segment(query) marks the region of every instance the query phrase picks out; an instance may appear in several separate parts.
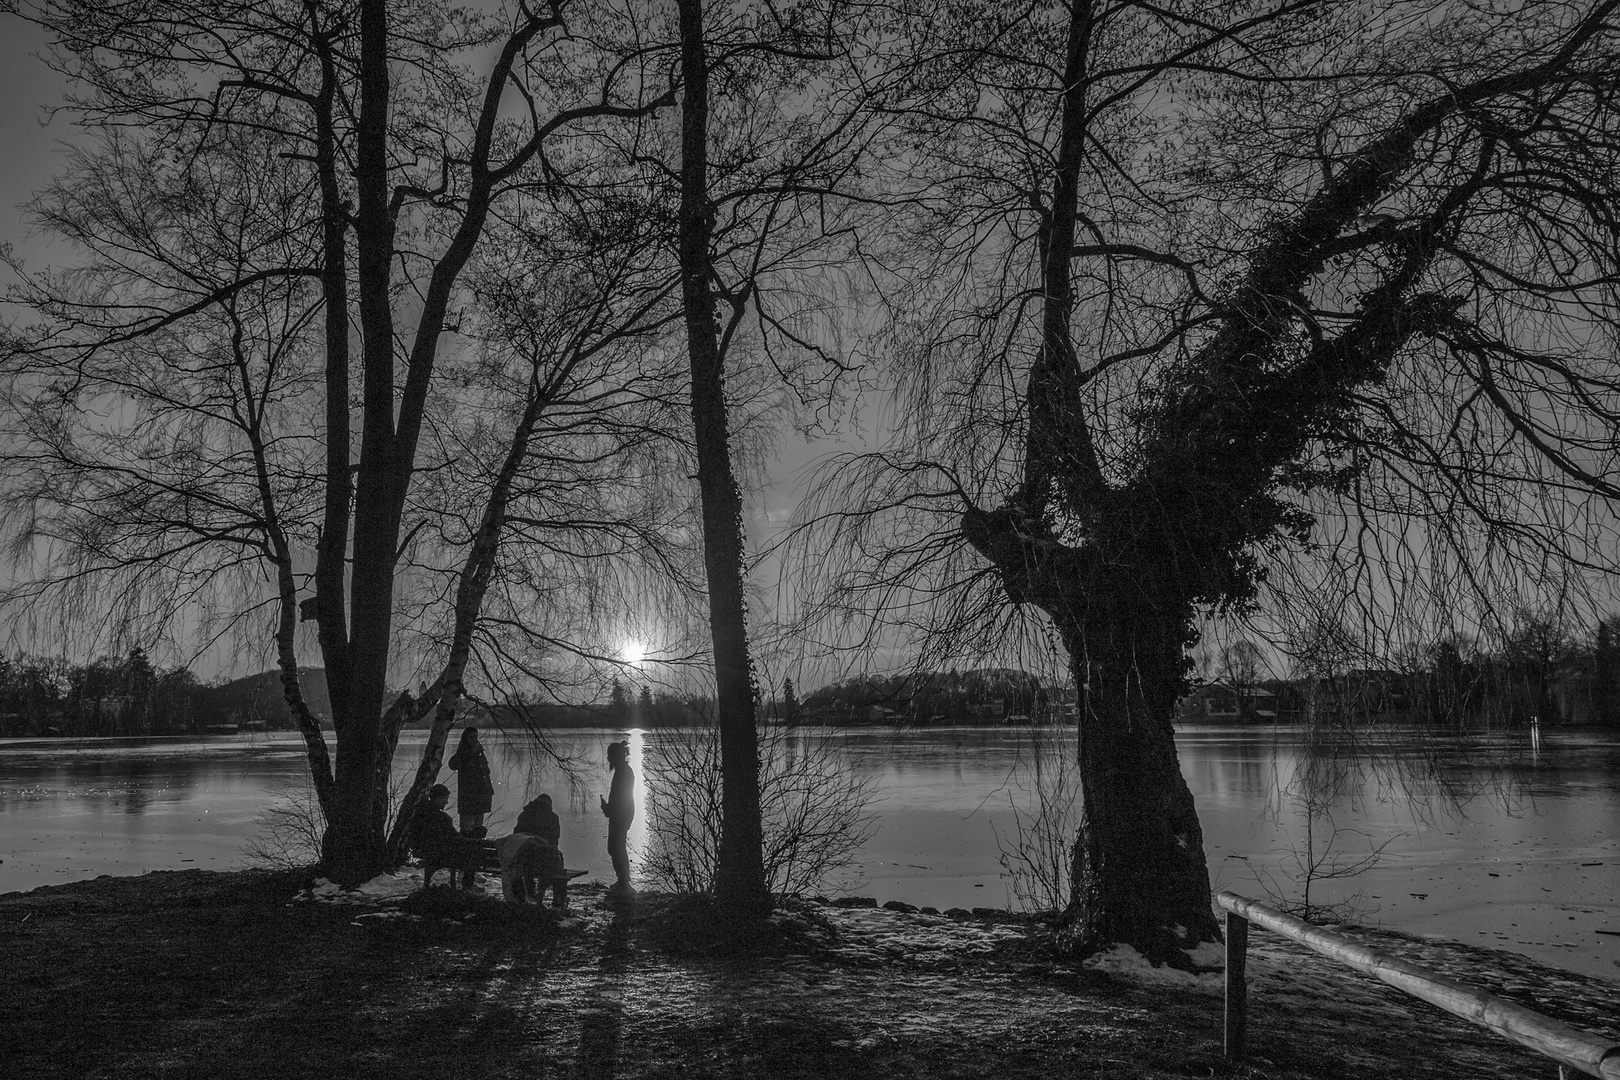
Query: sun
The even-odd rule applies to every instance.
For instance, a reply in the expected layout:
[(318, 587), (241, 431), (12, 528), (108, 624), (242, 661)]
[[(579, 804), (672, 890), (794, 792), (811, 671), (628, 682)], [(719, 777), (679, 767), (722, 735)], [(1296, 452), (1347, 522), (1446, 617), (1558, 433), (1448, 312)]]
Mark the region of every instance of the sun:
[(628, 639), (620, 647), (621, 657), (624, 663), (633, 667), (640, 668), (647, 659), (647, 651), (645, 645), (640, 641), (633, 639)]

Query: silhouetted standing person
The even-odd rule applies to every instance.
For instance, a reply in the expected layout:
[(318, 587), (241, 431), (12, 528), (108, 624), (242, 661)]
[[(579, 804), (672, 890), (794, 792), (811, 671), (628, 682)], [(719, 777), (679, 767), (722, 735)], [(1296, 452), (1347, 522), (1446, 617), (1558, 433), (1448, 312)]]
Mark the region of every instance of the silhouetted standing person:
[(459, 773), (457, 800), (460, 830), (463, 835), (469, 835), (482, 826), (484, 816), (492, 809), (493, 789), (490, 764), (478, 737), (478, 728), (469, 727), (464, 730), (455, 752), (449, 761), (449, 767)]
[(610, 893), (627, 894), (632, 892), (627, 844), (627, 834), (635, 814), (634, 788), (636, 776), (628, 763), (629, 742), (613, 742), (607, 746), (607, 758), (613, 773), (609, 797), (599, 800), (602, 811), (608, 819), (608, 851), (616, 876), (616, 882), (609, 888)]

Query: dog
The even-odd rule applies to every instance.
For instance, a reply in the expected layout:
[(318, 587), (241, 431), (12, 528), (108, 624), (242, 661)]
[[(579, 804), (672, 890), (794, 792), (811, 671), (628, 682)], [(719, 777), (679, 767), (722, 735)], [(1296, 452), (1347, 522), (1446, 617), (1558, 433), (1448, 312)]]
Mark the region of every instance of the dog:
[(507, 901), (515, 903), (533, 902), (540, 905), (546, 885), (561, 867), (561, 854), (547, 841), (527, 834), (515, 833), (495, 841), (501, 865), (502, 894)]

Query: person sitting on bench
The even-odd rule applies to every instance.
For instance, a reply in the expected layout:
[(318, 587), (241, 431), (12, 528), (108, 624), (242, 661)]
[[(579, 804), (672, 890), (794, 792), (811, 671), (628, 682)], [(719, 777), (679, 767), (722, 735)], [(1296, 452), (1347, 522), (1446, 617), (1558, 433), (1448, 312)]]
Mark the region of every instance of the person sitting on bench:
[(430, 884), (433, 873), (442, 866), (450, 870), (451, 884), (455, 885), (455, 871), (463, 871), (463, 888), (473, 888), (482, 850), (477, 840), (461, 837), (445, 808), (449, 803), (450, 791), (445, 785), (437, 784), (430, 789), (427, 802), (419, 806), (413, 821), (412, 847), (421, 861), (424, 871), (423, 886)]

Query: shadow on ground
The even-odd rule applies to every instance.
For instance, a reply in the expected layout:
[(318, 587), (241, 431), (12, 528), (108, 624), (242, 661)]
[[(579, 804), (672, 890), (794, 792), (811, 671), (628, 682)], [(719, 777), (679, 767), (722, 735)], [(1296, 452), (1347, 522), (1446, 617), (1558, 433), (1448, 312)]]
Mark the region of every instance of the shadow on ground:
[(0, 990), (0, 1057), (17, 1077), (243, 1077), (536, 1078), (867, 1077), (884, 1080), (936, 1077), (1302, 1078), (1550, 1076), (1551, 1064), (1458, 1022), (1426, 1014), (1377, 986), (1308, 977), (1304, 961), (1281, 957), (1272, 992), (1259, 956), (1250, 1063), (1231, 1071), (1220, 1064), (1219, 978), (1143, 982), (1064, 966), (1009, 933), (889, 913), (794, 912), (762, 940), (745, 941), (691, 908), (658, 896), (610, 906), (599, 890), (583, 889), (567, 918), (438, 890), (404, 905), (411, 917), (293, 900), (302, 882), (295, 874), (185, 872), (102, 879), (0, 897), (0, 954), (8, 959)]

